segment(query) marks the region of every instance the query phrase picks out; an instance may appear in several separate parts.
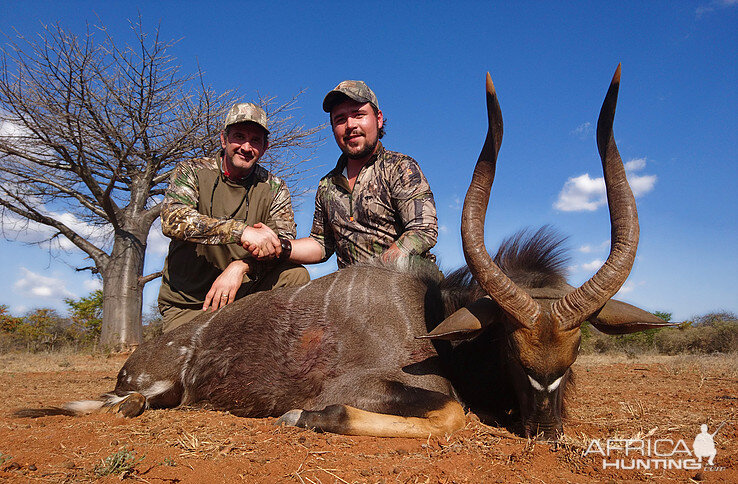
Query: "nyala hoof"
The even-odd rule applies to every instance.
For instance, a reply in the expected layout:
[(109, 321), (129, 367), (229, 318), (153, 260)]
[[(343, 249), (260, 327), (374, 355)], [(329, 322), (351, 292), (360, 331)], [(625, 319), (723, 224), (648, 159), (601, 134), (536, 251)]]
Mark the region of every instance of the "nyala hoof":
[(139, 416), (144, 411), (146, 403), (146, 399), (141, 393), (131, 393), (122, 400), (108, 408), (108, 412), (115, 413), (127, 418), (131, 418)]
[(280, 426), (284, 425), (287, 426), (296, 426), (299, 420), (302, 415), (303, 410), (299, 409), (294, 409), (289, 411), (284, 414), (276, 421), (275, 425)]

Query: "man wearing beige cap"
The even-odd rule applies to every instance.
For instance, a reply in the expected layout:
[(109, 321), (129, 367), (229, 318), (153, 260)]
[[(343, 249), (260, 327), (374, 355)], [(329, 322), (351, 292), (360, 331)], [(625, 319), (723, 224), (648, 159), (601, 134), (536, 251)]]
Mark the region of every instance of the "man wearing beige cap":
[(385, 149), (380, 140), (384, 135), (384, 118), (375, 94), (363, 81), (348, 80), (342, 82), (327, 94), (323, 102), (323, 110), (330, 114), (330, 121), (335, 140), (342, 153), (335, 168), (320, 180), (316, 195), (313, 226), (309, 237), (292, 241), (290, 260), (299, 263), (314, 263), (326, 260), (335, 252), (339, 268), (380, 257), (384, 260), (408, 260), (411, 256), (435, 260), (429, 251), (436, 243), (438, 230), (435, 204), (429, 185), (417, 162), (409, 156)]
[[(174, 170), (163, 203), (161, 217), (163, 233), (172, 239), (164, 268), (158, 303), (163, 317), (163, 331), (170, 331), (208, 310), (216, 310), (241, 297), (255, 292), (288, 285), (302, 285), (310, 280), (304, 267), (285, 261), (289, 251), (281, 251), (281, 246), (295, 237), (296, 230), (289, 192), (285, 183), (257, 163), (268, 147), (267, 116), (261, 108), (251, 103), (234, 104), (227, 115), (220, 137), (222, 151), (214, 157), (180, 162)], [(256, 258), (278, 260), (257, 262)]]

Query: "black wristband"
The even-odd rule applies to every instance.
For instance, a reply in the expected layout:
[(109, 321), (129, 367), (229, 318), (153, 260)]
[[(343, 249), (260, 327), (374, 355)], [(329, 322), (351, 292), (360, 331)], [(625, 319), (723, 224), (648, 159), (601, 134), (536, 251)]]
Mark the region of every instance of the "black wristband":
[(288, 260), (290, 256), (292, 249), (292, 245), (290, 240), (285, 238), (279, 238), (281, 249), (281, 253), (279, 257), (280, 260)]

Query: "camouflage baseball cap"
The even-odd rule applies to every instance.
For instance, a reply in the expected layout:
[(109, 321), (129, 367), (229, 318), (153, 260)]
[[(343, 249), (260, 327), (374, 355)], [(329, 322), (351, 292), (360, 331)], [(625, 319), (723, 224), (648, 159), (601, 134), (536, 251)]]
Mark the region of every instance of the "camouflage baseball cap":
[(344, 96), (356, 101), (366, 103), (370, 103), (378, 110), (378, 102), (375, 94), (363, 81), (355, 80), (345, 80), (340, 83), (325, 96), (323, 103), (323, 111), (330, 112), (333, 107), (338, 103), (344, 101)]
[(267, 117), (265, 111), (260, 107), (252, 103), (236, 103), (231, 108), (225, 118), (224, 129), (231, 125), (243, 122), (252, 122), (257, 124), (263, 128), (268, 134), (269, 132), (267, 125)]

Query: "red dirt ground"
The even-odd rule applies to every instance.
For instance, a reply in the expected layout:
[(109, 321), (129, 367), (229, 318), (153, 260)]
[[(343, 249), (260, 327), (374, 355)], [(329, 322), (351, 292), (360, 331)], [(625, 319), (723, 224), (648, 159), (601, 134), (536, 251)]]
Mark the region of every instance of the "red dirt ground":
[[(738, 482), (738, 427), (735, 422), (738, 399), (738, 355), (703, 357), (647, 357), (639, 358), (584, 356), (575, 364), (578, 380), (562, 442), (557, 446), (527, 441), (500, 429), (483, 425), (470, 413), (464, 429), (448, 437), (417, 440), (342, 436), (274, 426), (274, 419), (246, 419), (203, 409), (151, 410), (130, 421), (107, 413), (76, 418), (57, 416), (29, 420), (11, 416), (16, 408), (56, 405), (69, 400), (89, 398), (113, 388), (117, 371), (125, 358), (70, 355), (0, 355), (0, 383), (4, 404), (0, 414), (0, 480), (15, 482), (115, 482), (123, 479), (152, 483), (187, 482), (410, 483), (517, 482), (598, 482), (673, 481)], [(703, 422), (712, 433), (724, 419), (726, 423), (714, 438), (717, 450), (713, 469), (693, 470), (656, 468), (635, 470), (603, 469), (603, 458), (597, 454), (584, 455), (593, 438), (599, 439), (604, 450), (608, 438), (632, 438), (684, 440), (689, 449)], [(127, 453), (136, 458), (127, 472), (100, 477), (104, 458)], [(610, 461), (626, 457), (622, 451), (614, 450)], [(690, 458), (682, 452), (675, 457)]]

